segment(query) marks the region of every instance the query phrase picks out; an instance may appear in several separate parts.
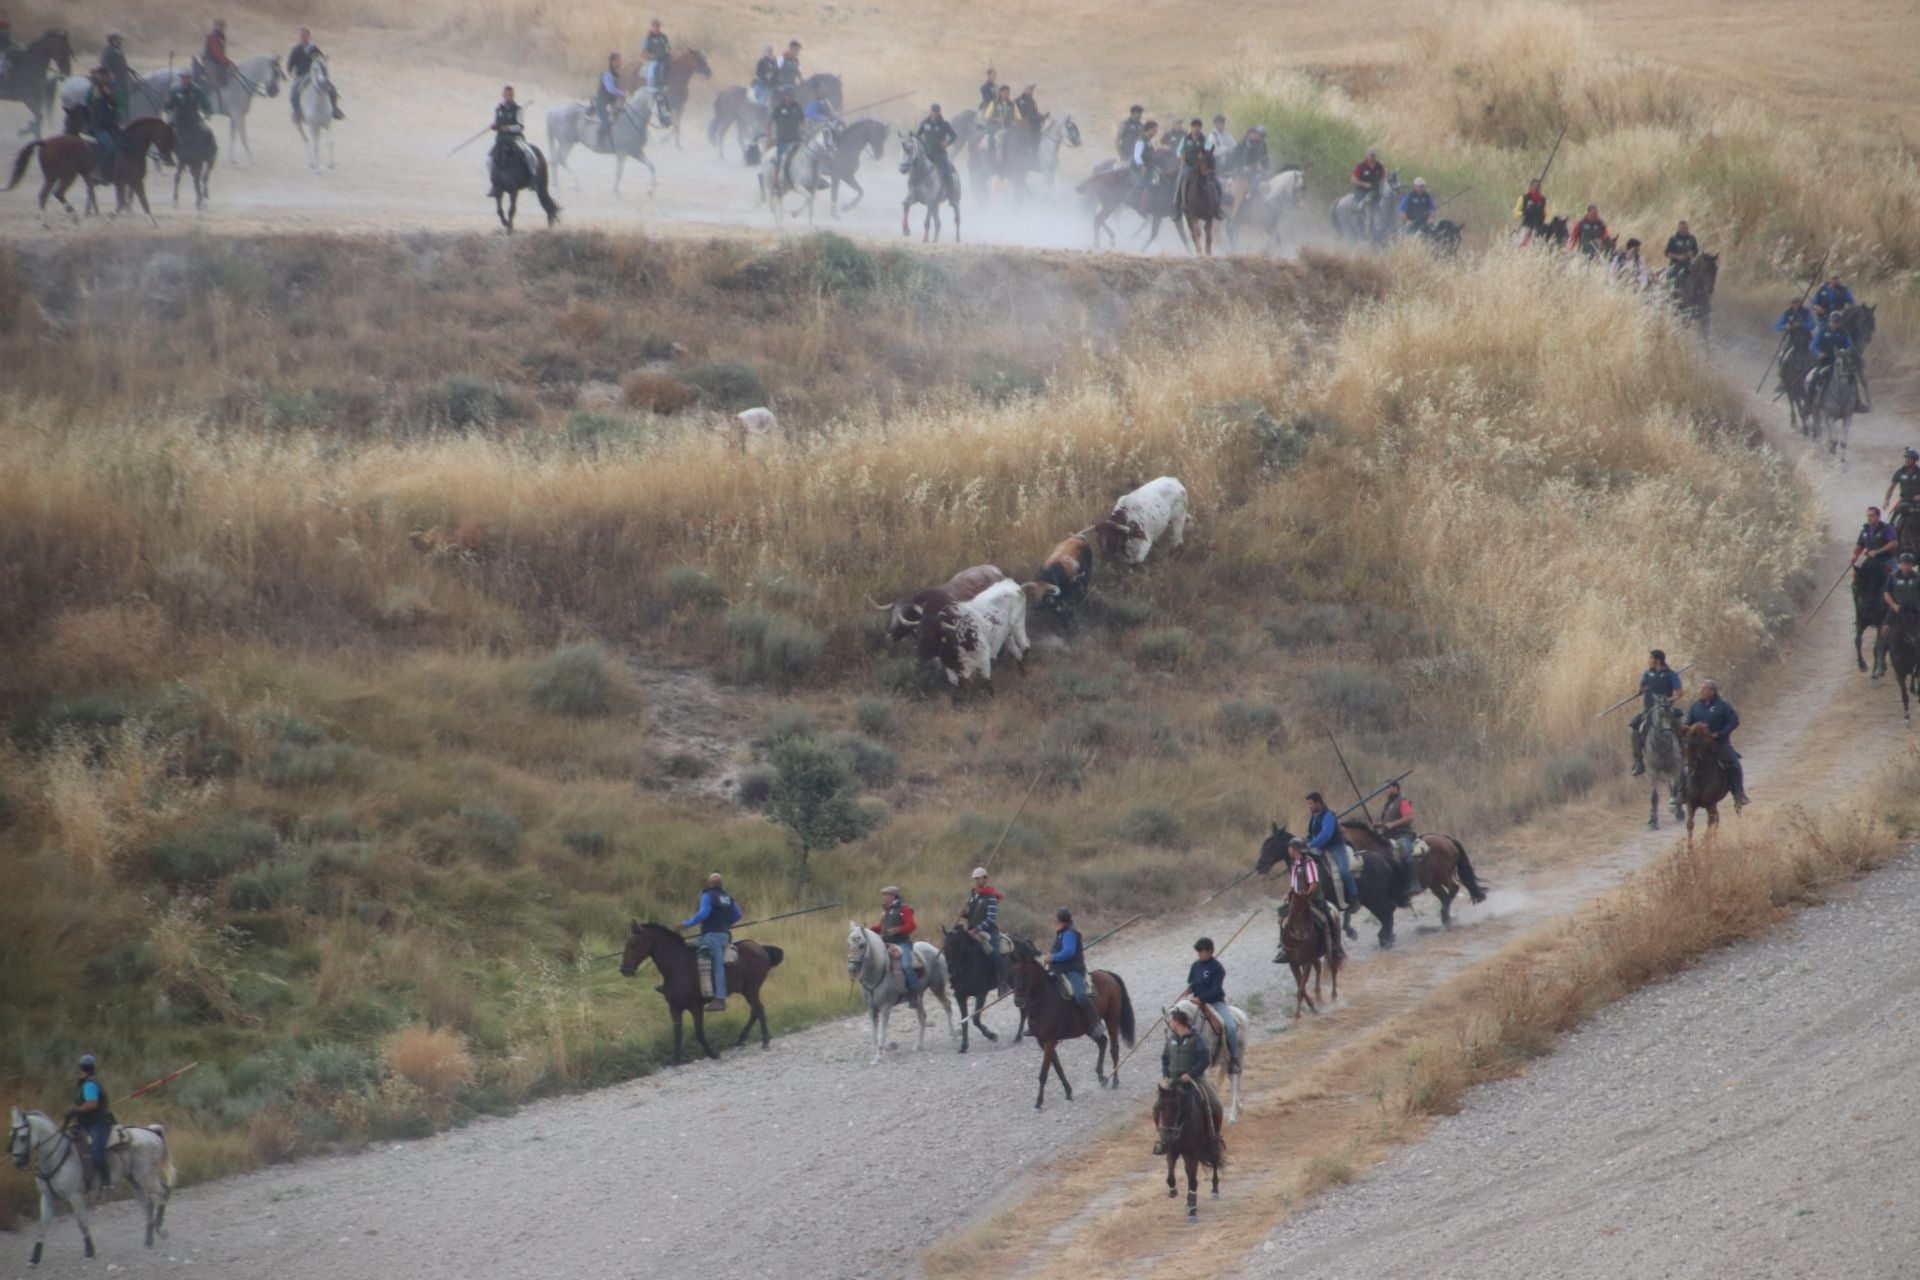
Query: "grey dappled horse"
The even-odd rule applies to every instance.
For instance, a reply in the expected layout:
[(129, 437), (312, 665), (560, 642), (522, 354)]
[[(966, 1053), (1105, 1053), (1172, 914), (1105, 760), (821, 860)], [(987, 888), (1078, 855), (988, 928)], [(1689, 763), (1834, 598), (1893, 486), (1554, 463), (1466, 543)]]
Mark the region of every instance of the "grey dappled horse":
[(903, 156), (901, 172), (908, 175), (908, 192), (902, 203), (902, 234), (910, 236), (909, 216), (913, 204), (925, 204), (928, 210), (923, 222), (923, 243), (930, 239), (937, 242), (943, 227), (939, 206), (944, 202), (951, 207), (954, 219), (956, 244), (961, 241), (961, 191), (957, 170), (945, 176), (928, 156), (924, 155), (916, 136), (903, 132), (899, 138)]
[[(41, 1260), (45, 1238), (59, 1199), (71, 1207), (88, 1258), (96, 1255), (89, 1225), (86, 1166), (92, 1155), (47, 1114), (11, 1107), (9, 1153), (16, 1168), (26, 1169), (33, 1164), (40, 1195), (40, 1219), (30, 1263), (37, 1265)], [(146, 1246), (152, 1248), (156, 1237), (165, 1238), (164, 1218), (176, 1174), (168, 1149), (164, 1125), (115, 1127), (117, 1142), (108, 1148), (108, 1168), (115, 1183), (133, 1186), (142, 1204)]]
[(1810, 395), (1808, 401), (1815, 433), (1825, 432), (1829, 454), (1837, 456), (1843, 467), (1846, 461), (1850, 424), (1859, 403), (1859, 360), (1856, 353), (1849, 351), (1840, 354), (1817, 392)]
[(556, 107), (547, 115), (547, 132), (551, 162), (556, 169), (566, 168), (577, 191), (580, 181), (567, 162), (568, 154), (576, 145), (596, 154), (614, 154), (616, 161), (614, 195), (619, 195), (626, 159), (633, 159), (645, 167), (649, 174), (649, 196), (657, 189), (657, 172), (645, 153), (649, 138), (652, 91), (643, 86), (633, 91), (611, 116), (611, 147), (602, 144), (600, 124), (587, 105), (575, 102)]
[[(829, 182), (828, 162), (834, 151), (833, 130), (822, 128), (808, 138), (789, 155), (783, 171), (777, 160), (777, 152), (770, 151), (759, 176), (762, 195), (779, 226), (785, 206), (784, 196), (790, 192), (802, 192), (809, 226), (813, 226), (815, 202), (818, 190)], [(799, 217), (800, 210), (794, 209), (789, 216)]]
[[(236, 140), (251, 161), (252, 154), (246, 128), (246, 118), (254, 97), (277, 97), (285, 77), (277, 54), (260, 54), (237, 62), (225, 89), (216, 88), (211, 79), (196, 66), (195, 80), (205, 88), (214, 107), (211, 114), (229, 117), (229, 151), (233, 150)], [(130, 93), (130, 115), (159, 115), (163, 103), (179, 77), (179, 70), (159, 70), (136, 78)], [(62, 108), (69, 110), (84, 106), (89, 87), (86, 76), (72, 76), (60, 82), (59, 99)]]
[[(847, 941), (849, 975), (858, 979), (868, 1008), (874, 1040), (873, 1064), (880, 1063), (885, 1046), (888, 1023), (895, 1004), (910, 1003), (919, 1019), (918, 1049), (923, 1049), (928, 1020), (923, 998), (931, 991), (946, 1011), (950, 1036), (957, 1033), (947, 989), (946, 959), (939, 949), (926, 942), (913, 943), (912, 950), (924, 965), (924, 980), (908, 995), (903, 974), (892, 962), (891, 949), (876, 932), (852, 921)], [(900, 963), (907, 963), (909, 958), (903, 955)]]
[(296, 125), (307, 145), (309, 169), (318, 173), (320, 166), (320, 146), (323, 135), (326, 142), (328, 170), (334, 167), (333, 101), (327, 65), (324, 57), (314, 57), (306, 75), (301, 78), (294, 90), (302, 123)]
[(1643, 750), (1642, 757), (1651, 790), (1649, 829), (1658, 830), (1663, 785), (1667, 793), (1673, 816), (1677, 821), (1684, 817), (1681, 796), (1685, 765), (1678, 734), (1676, 716), (1669, 698), (1657, 698), (1653, 710), (1647, 713), (1641, 729)]
[(1365, 206), (1351, 190), (1332, 206), (1330, 217), (1335, 230), (1349, 241), (1384, 244), (1391, 238), (1394, 228), (1396, 207), (1400, 195), (1399, 174), (1397, 170), (1388, 173), (1378, 199)]

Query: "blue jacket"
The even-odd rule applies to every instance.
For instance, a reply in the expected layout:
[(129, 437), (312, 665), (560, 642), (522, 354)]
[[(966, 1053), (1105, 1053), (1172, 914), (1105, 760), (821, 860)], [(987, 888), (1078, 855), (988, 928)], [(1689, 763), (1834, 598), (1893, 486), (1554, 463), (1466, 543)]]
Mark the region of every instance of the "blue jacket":
[(1435, 202), (1431, 194), (1416, 190), (1407, 192), (1402, 198), (1398, 207), (1399, 212), (1407, 215), (1412, 222), (1424, 222), (1434, 212)]
[(1815, 327), (1813, 315), (1809, 307), (1797, 304), (1783, 311), (1773, 326), (1774, 332), (1785, 332), (1788, 328), (1812, 331)]
[(1884, 520), (1877, 525), (1863, 525), (1855, 543), (1862, 552), (1871, 553), (1897, 543), (1897, 534), (1891, 524)]
[(1811, 352), (1817, 356), (1826, 357), (1835, 356), (1840, 352), (1851, 350), (1854, 344), (1851, 335), (1842, 330), (1826, 327), (1815, 332), (1810, 345)]
[(1710, 702), (1703, 698), (1695, 701), (1689, 710), (1686, 721), (1687, 725), (1704, 724), (1709, 728), (1718, 743), (1724, 746), (1730, 746), (1731, 734), (1739, 727), (1740, 719), (1736, 710), (1723, 698), (1716, 697)]
[(1671, 696), (1679, 693), (1682, 688), (1682, 681), (1679, 673), (1671, 668), (1656, 671), (1652, 669), (1645, 670), (1640, 679), (1639, 685), (1644, 707), (1651, 708), (1656, 697), (1663, 695)]
[(1849, 289), (1843, 285), (1825, 284), (1813, 295), (1813, 305), (1825, 311), (1832, 311), (1837, 307), (1852, 306), (1855, 300)]
[(1310, 818), (1307, 844), (1312, 848), (1319, 850), (1329, 850), (1340, 842), (1338, 819), (1330, 808), (1322, 810)]
[(709, 888), (703, 892), (698, 911), (680, 926), (686, 929), (698, 925), (702, 926), (702, 933), (729, 934), (732, 926), (739, 921), (744, 913), (732, 897), (723, 890)]
[(1218, 959), (1211, 959), (1193, 961), (1189, 971), (1188, 984), (1196, 1000), (1209, 1005), (1224, 1003), (1226, 999), (1224, 988), (1225, 968)]
[(1070, 926), (1058, 932), (1056, 939), (1056, 947), (1049, 957), (1049, 967), (1056, 972), (1085, 972), (1084, 951), (1080, 935), (1076, 928)]
[(830, 103), (820, 99), (816, 100), (807, 104), (804, 113), (806, 120), (810, 123), (819, 124), (832, 119), (834, 114)]

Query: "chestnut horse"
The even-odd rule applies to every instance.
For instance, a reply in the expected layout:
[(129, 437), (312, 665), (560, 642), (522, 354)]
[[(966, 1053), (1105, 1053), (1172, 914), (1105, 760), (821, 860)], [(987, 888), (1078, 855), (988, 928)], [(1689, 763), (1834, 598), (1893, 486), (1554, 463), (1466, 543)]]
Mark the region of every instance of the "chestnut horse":
[[(46, 199), (52, 194), (77, 223), (79, 216), (65, 196), (77, 179), (87, 184), (87, 212), (97, 212), (93, 187), (103, 180), (96, 172), (96, 158), (90, 141), (79, 136), (68, 134), (30, 143), (18, 154), (6, 190), (11, 190), (20, 183), (36, 148), (40, 153), (40, 165), (44, 182), (38, 201), (44, 223)], [(174, 164), (175, 133), (170, 123), (155, 117), (143, 117), (129, 122), (124, 129), (124, 142), (115, 155), (114, 167), (109, 179), (116, 190), (116, 215), (129, 209), (135, 197), (150, 220), (155, 223), (145, 190), (148, 151), (157, 151), (165, 163)]]
[[(1290, 888), (1281, 923), (1281, 954), (1275, 960), (1285, 959), (1296, 981), (1296, 1006), (1294, 1017), (1299, 1018), (1302, 1007), (1317, 1014), (1323, 967), (1331, 981), (1331, 1000), (1338, 1000), (1338, 972), (1342, 962), (1341, 953), (1332, 949), (1331, 940), (1322, 934), (1320, 924), (1314, 917), (1310, 894)], [(1306, 983), (1310, 973), (1313, 979), (1313, 992), (1309, 994)]]
[(1170, 1198), (1178, 1195), (1175, 1173), (1176, 1161), (1184, 1160), (1187, 1182), (1186, 1211), (1189, 1218), (1197, 1218), (1197, 1167), (1204, 1164), (1211, 1172), (1211, 1197), (1219, 1198), (1219, 1172), (1226, 1162), (1226, 1146), (1222, 1132), (1222, 1114), (1219, 1099), (1197, 1084), (1162, 1079), (1159, 1085), (1152, 1116), (1160, 1137), (1156, 1151), (1164, 1151), (1167, 1159), (1167, 1182)]
[[(703, 53), (696, 49), (687, 48), (672, 53), (668, 59), (661, 91), (666, 103), (669, 120), (661, 123), (671, 132), (677, 148), (681, 147), (680, 124), (690, 97), (690, 81), (696, 74), (705, 79), (712, 78), (712, 71)], [(639, 56), (623, 63), (625, 68), (619, 81), (622, 91), (630, 95), (645, 83), (647, 61)]]
[[(709, 1058), (718, 1058), (704, 1036), (705, 997), (701, 994), (697, 958), (692, 946), (676, 931), (658, 923), (632, 921), (630, 933), (621, 957), (620, 974), (632, 978), (641, 964), (651, 957), (665, 980), (660, 986), (674, 1020), (674, 1064), (683, 1063), (683, 1013), (692, 1013), (695, 1038)], [(766, 1014), (759, 993), (771, 969), (779, 965), (785, 956), (781, 948), (741, 939), (735, 943), (739, 959), (726, 967), (728, 993), (746, 999), (750, 1013), (734, 1047), (744, 1044), (756, 1021), (760, 1024), (763, 1051), (770, 1043)]]
[[(1073, 1092), (1057, 1055), (1059, 1042), (1088, 1035), (1088, 1022), (1077, 1003), (1059, 992), (1054, 977), (1044, 969), (1033, 944), (1017, 939), (1011, 977), (1017, 1005), (1026, 1015), (1029, 1033), (1044, 1051), (1035, 1109), (1042, 1109), (1049, 1067), (1056, 1073), (1069, 1102)], [(1096, 1073), (1100, 1083), (1118, 1089), (1119, 1041), (1131, 1046), (1135, 1039), (1135, 1014), (1125, 983), (1116, 973), (1095, 969), (1087, 974), (1089, 996), (1097, 1017), (1106, 1025), (1107, 1037), (1100, 1042)], [(1110, 1082), (1103, 1069), (1109, 1052), (1114, 1056), (1114, 1073)]]
[(1696, 812), (1701, 809), (1707, 810), (1709, 831), (1718, 824), (1717, 807), (1729, 794), (1732, 780), (1729, 769), (1720, 758), (1713, 734), (1704, 724), (1693, 724), (1680, 731), (1686, 762), (1684, 790), (1687, 835), (1690, 845), (1694, 834)]

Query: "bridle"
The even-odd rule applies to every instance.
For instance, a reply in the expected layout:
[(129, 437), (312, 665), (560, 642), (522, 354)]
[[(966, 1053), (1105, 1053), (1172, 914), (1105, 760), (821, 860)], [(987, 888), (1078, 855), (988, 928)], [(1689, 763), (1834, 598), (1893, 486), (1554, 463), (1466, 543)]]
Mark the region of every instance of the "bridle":
[(16, 1168), (26, 1169), (43, 1148), (58, 1140), (62, 1145), (62, 1152), (49, 1168), (45, 1159), (41, 1159), (34, 1175), (42, 1181), (49, 1183), (73, 1154), (74, 1144), (64, 1130), (56, 1125), (48, 1137), (36, 1143), (29, 1141), (24, 1151), (15, 1151), (24, 1138), (31, 1140), (30, 1118), (37, 1114), (51, 1122), (51, 1118), (39, 1112), (23, 1112), (21, 1123), (10, 1128), (9, 1148)]

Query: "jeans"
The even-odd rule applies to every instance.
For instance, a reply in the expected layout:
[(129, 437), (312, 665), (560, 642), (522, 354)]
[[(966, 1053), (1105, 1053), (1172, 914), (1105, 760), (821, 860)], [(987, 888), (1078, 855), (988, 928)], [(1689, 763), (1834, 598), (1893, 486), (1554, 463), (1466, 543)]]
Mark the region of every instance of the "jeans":
[(701, 933), (696, 943), (711, 956), (713, 999), (724, 1001), (727, 997), (725, 962), (725, 952), (730, 940), (730, 933)]
[(1087, 983), (1087, 976), (1084, 970), (1069, 970), (1064, 975), (1076, 1004), (1080, 1006), (1088, 1019), (1088, 1036), (1097, 1039), (1104, 1038), (1105, 1032), (1090, 999)]
[(1341, 878), (1347, 904), (1350, 909), (1358, 906), (1357, 885), (1351, 869), (1351, 848), (1344, 840), (1334, 843), (1327, 851)]
[(611, 133), (610, 100), (603, 95), (597, 95), (593, 104), (592, 113), (601, 128), (603, 138)]
[(647, 64), (645, 75), (645, 83), (650, 90), (657, 90), (664, 86), (665, 61), (656, 59)]
[(905, 990), (910, 993), (916, 989), (914, 966), (914, 942), (909, 938), (904, 938), (890, 944), (899, 948)]
[(1240, 1049), (1238, 1041), (1238, 1033), (1229, 1003), (1225, 1000), (1208, 1005), (1220, 1018), (1224, 1031), (1224, 1036), (1231, 1057), (1236, 1060), (1240, 1057)]
[(89, 1123), (82, 1121), (90, 1140), (92, 1160), (105, 1181), (108, 1143), (112, 1127), (111, 1123), (105, 1121)]

